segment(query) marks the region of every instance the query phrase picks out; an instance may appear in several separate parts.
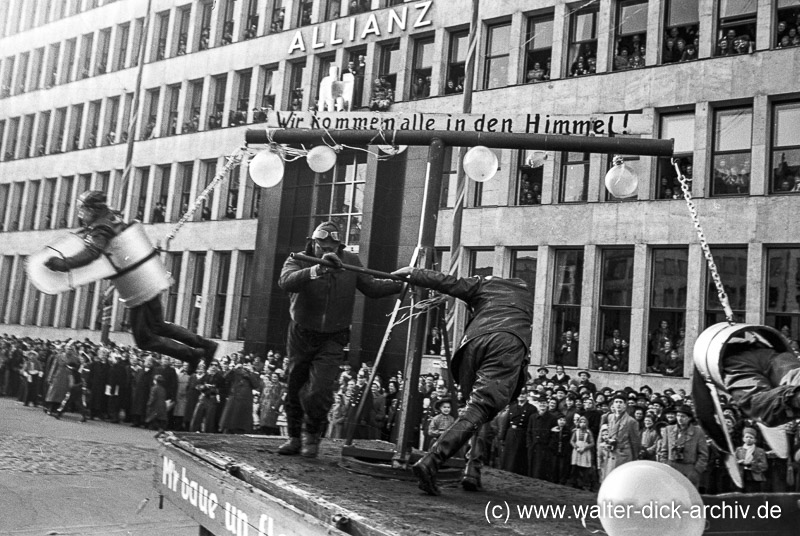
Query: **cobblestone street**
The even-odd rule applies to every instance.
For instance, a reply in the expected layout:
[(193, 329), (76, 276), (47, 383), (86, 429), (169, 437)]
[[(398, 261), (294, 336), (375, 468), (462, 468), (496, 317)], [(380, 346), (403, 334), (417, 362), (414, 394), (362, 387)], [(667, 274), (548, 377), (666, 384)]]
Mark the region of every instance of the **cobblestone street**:
[(46, 415), (41, 408), (26, 407), (9, 398), (1, 398), (0, 404), (0, 532), (2, 536), (55, 535), (116, 535), (145, 536), (166, 534), (180, 536), (195, 536), (198, 532), (198, 526), (166, 500), (163, 509), (158, 509), (158, 497), (152, 485), (154, 460), (157, 444), (152, 431), (98, 421), (81, 422), (77, 414), (65, 414), (60, 421)]

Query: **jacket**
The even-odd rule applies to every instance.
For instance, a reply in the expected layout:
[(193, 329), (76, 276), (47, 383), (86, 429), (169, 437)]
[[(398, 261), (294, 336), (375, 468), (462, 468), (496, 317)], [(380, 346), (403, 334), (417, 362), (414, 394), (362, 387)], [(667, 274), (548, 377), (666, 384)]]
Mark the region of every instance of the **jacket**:
[[(335, 333), (349, 328), (352, 320), (356, 289), (371, 298), (378, 298), (398, 293), (402, 287), (401, 282), (387, 279), (377, 279), (369, 275), (346, 270), (337, 272), (328, 272), (313, 279), (312, 272), (313, 264), (290, 257), (284, 263), (278, 282), (280, 288), (290, 293), (290, 314), (293, 321), (304, 328), (323, 333)], [(344, 250), (339, 250), (338, 255), (344, 264), (363, 266), (357, 254)]]
[[(705, 434), (699, 426), (688, 425), (686, 433), (678, 437), (679, 425), (668, 425), (663, 432), (663, 438), (659, 450), (659, 459), (673, 463), (692, 464), (697, 472), (701, 473), (705, 470), (708, 460), (708, 448)], [(678, 459), (682, 454), (683, 460)]]
[(458, 278), (434, 271), (423, 269), (414, 269), (410, 278), (410, 283), (438, 291), (466, 302), (471, 315), (461, 342), (453, 357), (453, 372), (455, 377), (459, 377), (457, 367), (461, 353), (468, 342), (482, 335), (500, 332), (505, 332), (515, 335), (526, 347), (526, 357), (530, 347), (532, 334), (533, 302), (532, 294), (523, 279), (504, 279), (491, 276), (483, 278), (479, 277)]
[(101, 215), (91, 224), (80, 229), (77, 234), (82, 237), (86, 248), (72, 256), (65, 258), (64, 260), (70, 269), (76, 268), (88, 265), (98, 258), (106, 249), (111, 240), (116, 236), (121, 233), (125, 225), (119, 214), (109, 209)]

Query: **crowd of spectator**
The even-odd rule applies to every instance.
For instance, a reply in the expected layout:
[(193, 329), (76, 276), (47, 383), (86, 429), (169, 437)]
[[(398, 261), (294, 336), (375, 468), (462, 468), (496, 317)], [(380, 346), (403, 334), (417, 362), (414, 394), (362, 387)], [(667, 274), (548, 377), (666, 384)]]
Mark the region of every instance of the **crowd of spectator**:
[(686, 27), (672, 27), (668, 29), (664, 37), (662, 55), (662, 63), (669, 63), (690, 61), (698, 59), (699, 35), (698, 26), (688, 26)]
[[(59, 419), (66, 412), (77, 412), (83, 422), (95, 419), (153, 429), (212, 433), (257, 433), (285, 436), (286, 358), (271, 350), (266, 357), (234, 352), (189, 375), (184, 363), (127, 346), (80, 341), (52, 341), (3, 335), (0, 339), (0, 393), (25, 405), (42, 406), (47, 413)], [(720, 451), (694, 422), (693, 400), (682, 388), (655, 392), (645, 384), (637, 391), (630, 386), (618, 391), (592, 383), (589, 370), (579, 371), (574, 379), (558, 364), (553, 373), (542, 366), (516, 399), (483, 429), (484, 464), (563, 485), (596, 491), (607, 474), (617, 466), (636, 459), (664, 461), (684, 473), (703, 493), (713, 494), (735, 491)], [(383, 379), (377, 375), (369, 386), (370, 369), (365, 365), (355, 371), (343, 364), (325, 438), (345, 438), (350, 428), (355, 439), (397, 440), (397, 413), (405, 383), (400, 372)], [(790, 446), (790, 458), (782, 460), (762, 439), (755, 424), (723, 397), (723, 413), (745, 476), (746, 492), (800, 491), (800, 418), (784, 427)], [(419, 448), (426, 450), (455, 419), (461, 394), (446, 376), (432, 373), (419, 377), (417, 409), (421, 417), (415, 430)], [(667, 341), (673, 342), (669, 328), (662, 323), (653, 335), (662, 357)], [(627, 346), (616, 329), (605, 345), (616, 350)], [(365, 410), (359, 418), (356, 410), (365, 396)], [(441, 338), (431, 337), (428, 344), (441, 345)]]

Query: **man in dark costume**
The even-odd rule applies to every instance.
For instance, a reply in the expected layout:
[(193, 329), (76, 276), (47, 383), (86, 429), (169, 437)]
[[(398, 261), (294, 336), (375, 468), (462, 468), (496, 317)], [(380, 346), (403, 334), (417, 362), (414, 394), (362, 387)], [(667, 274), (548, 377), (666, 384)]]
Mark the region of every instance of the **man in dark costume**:
[(501, 467), (504, 470), (527, 476), (528, 472), (527, 428), (530, 416), (537, 411), (533, 405), (528, 403), (526, 391), (523, 387), (516, 401), (511, 403), (508, 415), (508, 422), (505, 430), (501, 432), (504, 443), (504, 452)]
[(431, 495), (439, 495), (440, 491), (436, 482), (436, 475), (440, 465), (455, 454), (465, 443), (470, 442), (462, 485), (466, 491), (481, 490), (480, 480), (481, 456), (483, 449), (477, 433), (482, 425), (492, 420), (509, 402), (517, 397), (526, 381), (533, 312), (532, 294), (524, 281), (517, 279), (504, 279), (491, 276), (458, 278), (430, 270), (405, 267), (393, 273), (409, 280), (411, 284), (429, 288), (465, 301), (471, 314), (461, 344), (454, 354), (452, 364), (453, 376), (460, 385), (462, 396), (466, 398), (466, 407), (449, 429), (445, 431), (422, 459), (412, 467), (419, 481), (419, 488)]
[(292, 320), (288, 330), (287, 347), (289, 357), (287, 395), (285, 407), (289, 440), (278, 449), (280, 454), (314, 457), (318, 455), (320, 434), (326, 429), (328, 412), (333, 404), (336, 384), (344, 358), (344, 347), (348, 345), (356, 290), (374, 299), (399, 293), (403, 284), (389, 279), (378, 279), (366, 274), (340, 269), (342, 264), (361, 266), (358, 255), (346, 250), (338, 226), (332, 221), (320, 223), (309, 239), (305, 253), (327, 261), (338, 268), (301, 261), (291, 256), (285, 261), (278, 283), (280, 287), (290, 293), (290, 314)]
[[(184, 328), (165, 321), (160, 296), (157, 295), (130, 309), (130, 318), (132, 333), (138, 347), (143, 350), (169, 355), (189, 364), (190, 374), (195, 371), (200, 360), (210, 363), (217, 348), (217, 343), (199, 336)], [(78, 233), (83, 239), (85, 248), (71, 257), (53, 256), (46, 261), (45, 265), (48, 269), (59, 272), (64, 272), (90, 264), (107, 252), (112, 241), (124, 231), (127, 226), (118, 212), (111, 210), (107, 203), (106, 195), (103, 191), (90, 190), (81, 194), (78, 199), (78, 217), (83, 226)]]

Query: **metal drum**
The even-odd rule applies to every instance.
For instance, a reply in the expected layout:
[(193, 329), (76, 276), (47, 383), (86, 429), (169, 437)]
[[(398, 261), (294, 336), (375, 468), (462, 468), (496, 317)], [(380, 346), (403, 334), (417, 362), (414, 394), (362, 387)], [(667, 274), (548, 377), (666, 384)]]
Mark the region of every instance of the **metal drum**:
[(171, 286), (172, 281), (161, 260), (156, 249), (152, 245), (141, 223), (134, 221), (123, 232), (112, 240), (105, 252), (117, 273), (109, 278), (115, 286), (124, 305), (129, 308), (136, 307), (157, 296)]

